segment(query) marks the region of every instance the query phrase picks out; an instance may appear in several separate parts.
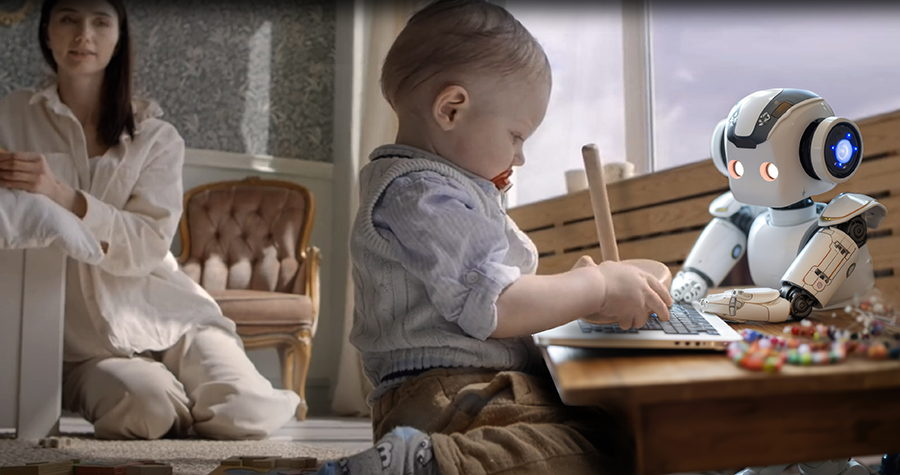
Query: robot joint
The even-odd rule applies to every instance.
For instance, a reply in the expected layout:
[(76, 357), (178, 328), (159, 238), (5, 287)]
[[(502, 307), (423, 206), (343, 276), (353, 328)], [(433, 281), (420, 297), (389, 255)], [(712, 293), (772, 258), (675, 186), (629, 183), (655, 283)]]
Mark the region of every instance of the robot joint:
[(844, 223), (839, 224), (837, 228), (849, 236), (856, 243), (857, 247), (861, 247), (865, 245), (867, 241), (867, 231), (868, 227), (865, 219), (861, 216), (857, 216)]

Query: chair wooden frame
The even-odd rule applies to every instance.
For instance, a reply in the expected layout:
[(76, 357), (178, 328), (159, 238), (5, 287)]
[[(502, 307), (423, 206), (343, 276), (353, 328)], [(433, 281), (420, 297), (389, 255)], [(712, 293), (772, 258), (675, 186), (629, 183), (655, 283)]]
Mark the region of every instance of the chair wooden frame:
[(317, 328), (320, 304), (320, 283), (319, 276), (321, 261), (321, 254), (318, 248), (309, 244), (316, 208), (313, 194), (305, 187), (296, 183), (281, 180), (263, 179), (257, 176), (251, 176), (244, 179), (211, 183), (199, 186), (185, 192), (183, 202), (184, 211), (179, 224), (179, 232), (182, 248), (177, 260), (181, 266), (191, 255), (190, 225), (187, 216), (187, 207), (195, 195), (206, 191), (232, 187), (236, 185), (247, 185), (285, 188), (299, 193), (304, 196), (308, 209), (303, 222), (303, 232), (298, 241), (296, 255), (301, 264), (298, 273), (305, 269), (304, 289), (297, 289), (297, 278), (291, 293), (305, 295), (311, 298), (313, 317), (311, 327), (297, 332), (283, 333), (270, 333), (254, 335), (240, 335), (246, 350), (273, 348), (277, 350), (280, 359), (282, 384), (284, 388), (293, 390), (300, 396), (301, 402), (296, 411), (297, 420), (305, 420), (308, 410), (305, 388), (311, 358), (312, 340)]

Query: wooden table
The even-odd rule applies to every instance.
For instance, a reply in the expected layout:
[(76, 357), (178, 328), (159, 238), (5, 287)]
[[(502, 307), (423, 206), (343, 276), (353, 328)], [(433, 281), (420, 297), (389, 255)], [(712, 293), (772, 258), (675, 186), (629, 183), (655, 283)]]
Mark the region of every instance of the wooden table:
[[(780, 373), (751, 372), (738, 367), (722, 352), (583, 349), (551, 346), (541, 349), (563, 401), (571, 405), (604, 405), (623, 411), (629, 418), (636, 437), (639, 472), (648, 475), (688, 471), (738, 469), (748, 466), (821, 460), (838, 457), (900, 452), (900, 360), (873, 361), (853, 355), (840, 365), (801, 367), (785, 365)], [(841, 310), (834, 318), (831, 312), (814, 313), (809, 320), (846, 327), (856, 322)], [(781, 334), (785, 324), (732, 324), (735, 329), (751, 328), (771, 334)]]

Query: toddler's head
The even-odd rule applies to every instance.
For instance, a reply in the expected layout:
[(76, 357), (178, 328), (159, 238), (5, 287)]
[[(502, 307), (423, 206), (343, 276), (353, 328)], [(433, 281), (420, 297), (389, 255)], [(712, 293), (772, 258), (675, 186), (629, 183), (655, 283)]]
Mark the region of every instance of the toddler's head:
[(409, 21), (392, 46), (383, 65), (381, 82), (383, 94), (399, 116), (398, 142), (431, 151), (484, 178), (491, 179), (523, 163), (522, 145), (543, 120), (550, 94), (551, 74), (548, 60), (538, 41), (506, 9), (482, 0), (438, 0), (416, 13)]

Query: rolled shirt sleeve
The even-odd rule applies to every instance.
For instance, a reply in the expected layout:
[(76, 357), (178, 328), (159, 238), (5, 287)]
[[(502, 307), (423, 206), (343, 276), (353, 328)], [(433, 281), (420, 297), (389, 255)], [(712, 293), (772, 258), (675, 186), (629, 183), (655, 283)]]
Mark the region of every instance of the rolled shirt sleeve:
[(505, 230), (505, 222), (494, 218), (480, 210), (476, 198), (454, 181), (434, 172), (423, 171), (410, 173), (397, 178), (388, 187), (372, 213), (375, 229), (389, 242), (392, 256), (414, 276), (423, 282), (431, 302), (444, 318), (455, 323), (470, 336), (482, 340), (487, 339), (497, 326), (496, 301), (502, 291), (520, 277), (520, 268), (503, 264), (509, 246)]

